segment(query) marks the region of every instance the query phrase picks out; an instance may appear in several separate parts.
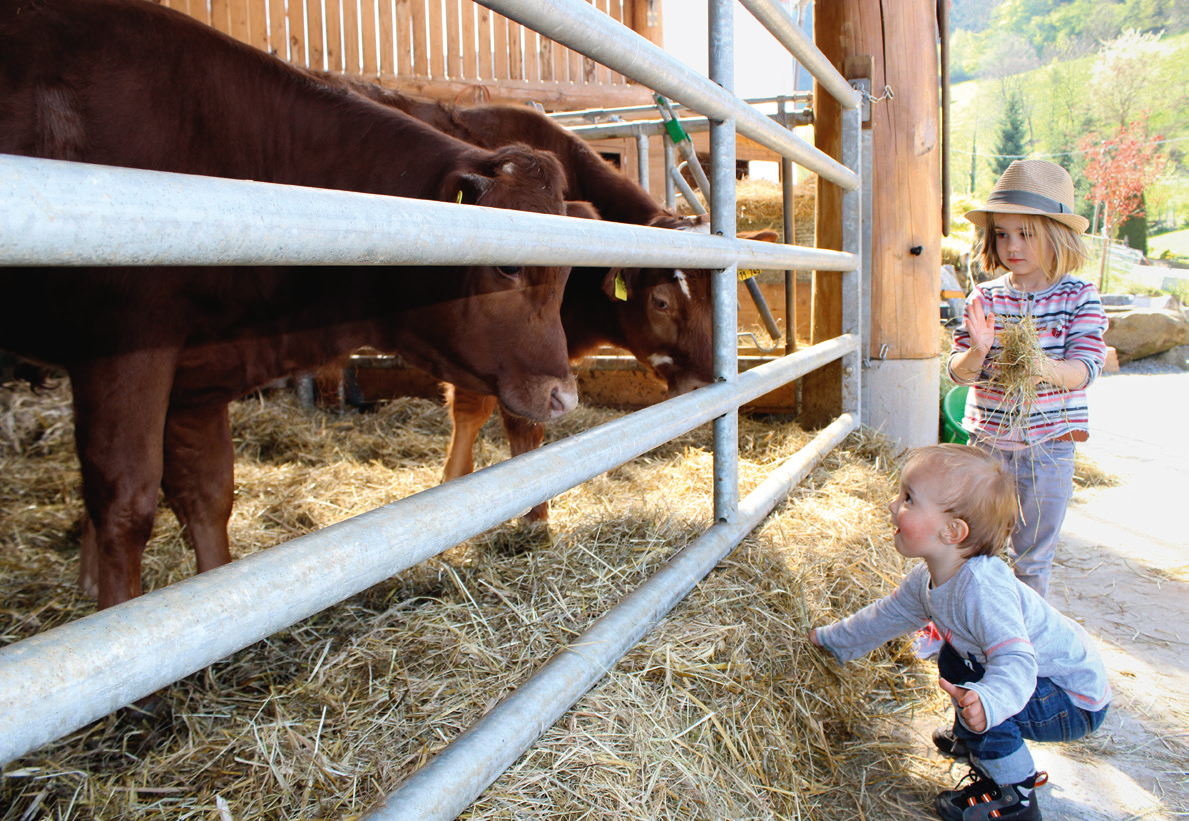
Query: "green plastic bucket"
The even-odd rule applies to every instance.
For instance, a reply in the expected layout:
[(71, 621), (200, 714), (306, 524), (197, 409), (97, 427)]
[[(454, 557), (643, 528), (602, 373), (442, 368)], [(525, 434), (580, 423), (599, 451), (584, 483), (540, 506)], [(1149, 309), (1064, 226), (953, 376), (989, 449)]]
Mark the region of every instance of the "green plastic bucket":
[(970, 435), (961, 426), (968, 389), (966, 385), (958, 385), (949, 390), (942, 401), (942, 417), (943, 421), (942, 442), (966, 444)]

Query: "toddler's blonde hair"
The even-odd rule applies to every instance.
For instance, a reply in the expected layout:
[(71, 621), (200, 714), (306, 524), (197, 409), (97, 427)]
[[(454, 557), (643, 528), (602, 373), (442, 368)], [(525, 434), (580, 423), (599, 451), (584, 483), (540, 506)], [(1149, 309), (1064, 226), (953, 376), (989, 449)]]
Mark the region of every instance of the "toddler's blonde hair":
[(902, 470), (907, 471), (911, 465), (944, 476), (942, 485), (948, 489), (946, 498), (942, 500), (946, 513), (966, 523), (968, 530), (967, 537), (957, 546), (965, 558), (982, 555), (995, 556), (1004, 551), (1015, 525), (1018, 506), (1014, 478), (992, 455), (974, 446), (947, 443), (914, 448), (908, 455)]

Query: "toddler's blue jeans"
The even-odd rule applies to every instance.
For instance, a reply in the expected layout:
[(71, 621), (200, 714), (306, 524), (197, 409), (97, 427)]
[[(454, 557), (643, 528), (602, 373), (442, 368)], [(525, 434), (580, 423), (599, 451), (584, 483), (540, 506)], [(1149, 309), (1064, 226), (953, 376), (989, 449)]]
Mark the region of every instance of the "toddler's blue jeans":
[(1037, 770), (1024, 740), (1046, 742), (1069, 741), (1083, 737), (1098, 728), (1105, 718), (1108, 707), (1095, 712), (1088, 712), (1076, 706), (1067, 693), (1047, 678), (1038, 678), (1036, 690), (1022, 711), (982, 734), (973, 733), (955, 718), (953, 732), (966, 743), (974, 763), (998, 784), (1016, 784), (1026, 779)]

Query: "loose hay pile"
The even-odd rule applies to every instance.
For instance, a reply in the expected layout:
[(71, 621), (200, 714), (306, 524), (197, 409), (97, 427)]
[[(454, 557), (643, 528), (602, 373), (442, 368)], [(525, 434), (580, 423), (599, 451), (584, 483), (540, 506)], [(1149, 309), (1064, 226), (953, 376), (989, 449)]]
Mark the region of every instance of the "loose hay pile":
[[(0, 819), (341, 819), (365, 811), (707, 526), (712, 472), (709, 431), (697, 430), (558, 498), (549, 532), (506, 524), (165, 689), (170, 718), (143, 723), (115, 714), (11, 764), (0, 782)], [(804, 639), (807, 628), (851, 611), (891, 589), (905, 569), (891, 545), (884, 505), (892, 492), (889, 456), (870, 441), (853, 436), (662, 623), (464, 814), (469, 819), (836, 819), (921, 817), (937, 789), (953, 783), (945, 768), (907, 728), (916, 710), (930, 727), (943, 716), (933, 671), (897, 642), (841, 669)], [(278, 397), (233, 406), (238, 485), (231, 539), (239, 556), (436, 484), (449, 426), (443, 410), (427, 400), (394, 400), (373, 413), (331, 416)], [(0, 555), (3, 559), (0, 641), (9, 643), (92, 611), (74, 589), (78, 551), (70, 529), (78, 508), (67, 393), (63, 387), (46, 398), (19, 391), (0, 392)], [(773, 417), (741, 420), (742, 494), (808, 439), (794, 424)], [(171, 515), (163, 511), (146, 559), (146, 585), (155, 588), (189, 575), (193, 568)], [(582, 408), (549, 431), (560, 437), (613, 418), (613, 412)], [(480, 464), (503, 459), (506, 449), (492, 422), (482, 439)]]

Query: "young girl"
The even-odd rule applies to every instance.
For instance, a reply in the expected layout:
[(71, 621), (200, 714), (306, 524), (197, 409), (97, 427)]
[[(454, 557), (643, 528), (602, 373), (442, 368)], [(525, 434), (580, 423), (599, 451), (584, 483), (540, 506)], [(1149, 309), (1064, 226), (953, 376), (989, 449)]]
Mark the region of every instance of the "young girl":
[[(951, 378), (958, 384), (970, 385), (962, 426), (971, 434), (970, 443), (993, 453), (1015, 476), (1020, 509), (1008, 554), (1018, 579), (1045, 596), (1056, 546), (1072, 490), (1074, 444), (1088, 437), (1088, 410), (1085, 389), (1101, 372), (1107, 351), (1102, 337), (1108, 324), (1095, 286), (1071, 275), (1089, 256), (1082, 238), (1089, 221), (1074, 212), (1074, 186), (1068, 173), (1058, 165), (1042, 160), (1016, 160), (1006, 169), (983, 207), (966, 213), (966, 218), (981, 228), (979, 260), (985, 270), (1004, 274), (975, 288), (968, 301), (963, 324), (956, 329), (948, 365)], [(1035, 400), (1023, 409), (994, 380), (1001, 347), (996, 334), (1009, 322), (1033, 322), (1041, 347)]]

